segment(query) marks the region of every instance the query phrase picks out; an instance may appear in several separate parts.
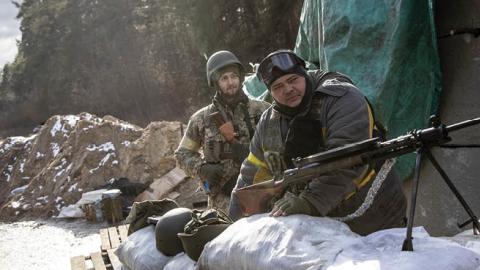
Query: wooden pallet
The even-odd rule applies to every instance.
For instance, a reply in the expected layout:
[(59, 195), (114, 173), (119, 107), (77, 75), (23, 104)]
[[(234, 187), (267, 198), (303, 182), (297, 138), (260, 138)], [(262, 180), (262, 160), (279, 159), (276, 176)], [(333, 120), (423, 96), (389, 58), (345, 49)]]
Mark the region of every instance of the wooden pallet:
[(128, 225), (129, 224), (106, 228), (100, 230), (101, 244), (101, 251), (92, 253), (88, 256), (75, 256), (70, 259), (71, 263), (71, 270), (121, 270), (121, 264), (114, 252), (118, 247), (121, 243), (127, 239)]

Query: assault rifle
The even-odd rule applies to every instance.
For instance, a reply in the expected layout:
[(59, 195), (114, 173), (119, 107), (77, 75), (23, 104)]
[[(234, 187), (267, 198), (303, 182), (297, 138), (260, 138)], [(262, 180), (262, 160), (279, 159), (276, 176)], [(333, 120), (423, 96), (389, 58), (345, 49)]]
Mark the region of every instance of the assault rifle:
[(327, 172), (339, 169), (372, 163), (376, 161), (400, 156), (417, 150), (417, 157), (412, 189), (411, 204), (408, 222), (407, 237), (403, 250), (413, 250), (411, 243), (411, 230), (416, 199), (421, 156), (425, 154), (440, 173), (452, 191), (470, 216), (470, 220), (463, 224), (473, 223), (475, 235), (480, 229), (478, 219), (474, 214), (440, 166), (433, 157), (429, 149), (435, 146), (441, 146), (452, 140), (448, 133), (475, 125), (480, 123), (480, 117), (447, 126), (443, 124), (435, 117), (431, 117), (432, 127), (420, 130), (413, 130), (402, 136), (386, 141), (382, 141), (378, 138), (370, 139), (336, 148), (309, 156), (291, 160), (296, 168), (285, 170), (281, 179), (274, 179), (234, 190), (234, 195), (238, 198), (242, 212), (246, 216), (269, 211), (270, 203), (273, 197), (281, 195), (288, 186), (295, 183), (306, 182)]

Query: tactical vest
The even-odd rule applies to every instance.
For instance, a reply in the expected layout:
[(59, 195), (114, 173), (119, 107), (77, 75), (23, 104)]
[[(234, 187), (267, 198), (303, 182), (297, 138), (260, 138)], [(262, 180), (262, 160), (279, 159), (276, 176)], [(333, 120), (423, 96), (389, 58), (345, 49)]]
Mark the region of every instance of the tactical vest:
[(250, 115), (254, 113), (249, 112), (249, 104), (241, 103), (237, 105), (233, 114), (228, 112), (223, 108), (219, 106), (210, 105), (207, 110), (204, 111), (204, 116), (203, 116), (205, 125), (204, 146), (203, 150), (205, 159), (207, 162), (216, 163), (226, 159), (233, 159), (233, 155), (230, 145), (221, 134), (213, 119), (209, 116), (213, 113), (218, 111), (222, 114), (226, 121), (231, 121), (237, 134), (236, 137), (239, 143), (249, 144), (251, 138), (254, 132), (253, 127), (258, 121), (259, 116), (254, 115)]
[(310, 108), (306, 114), (294, 117), (288, 122), (288, 130), (284, 142), (280, 134), (282, 133), (280, 124), (281, 120), (281, 114), (272, 108), (267, 113), (266, 120), (269, 122), (265, 123), (267, 127), (263, 145), (265, 160), (270, 170), (274, 176), (280, 176), (285, 169), (293, 168), (292, 158), (305, 157), (312, 154), (320, 152), (325, 150), (324, 124), (321, 119), (321, 106), (323, 94), (319, 93), (315, 93), (312, 98)]

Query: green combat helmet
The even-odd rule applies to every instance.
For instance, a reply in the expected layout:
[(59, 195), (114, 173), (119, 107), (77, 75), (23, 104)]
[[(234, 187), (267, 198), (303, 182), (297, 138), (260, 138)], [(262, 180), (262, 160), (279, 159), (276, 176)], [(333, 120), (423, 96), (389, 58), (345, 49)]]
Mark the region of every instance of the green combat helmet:
[(197, 261), (203, 251), (205, 244), (212, 240), (222, 233), (233, 221), (224, 213), (218, 210), (210, 209), (205, 211), (193, 210), (192, 215), (192, 220), (185, 225), (185, 233), (177, 233), (182, 243), (185, 253), (193, 260)]
[(208, 84), (211, 87), (213, 87), (216, 80), (212, 76), (220, 69), (227, 66), (232, 65), (237, 65), (240, 71), (241, 75), (241, 82), (243, 82), (244, 75), (245, 71), (244, 67), (238, 59), (233, 53), (228, 51), (222, 50), (215, 53), (211, 55), (207, 61), (206, 68)]
[(169, 256), (173, 256), (179, 253), (184, 251), (180, 240), (177, 236), (177, 233), (184, 231), (184, 227), (191, 219), (192, 214), (192, 210), (185, 208), (176, 208), (167, 212), (159, 218), (155, 229), (156, 247), (159, 251), (165, 255)]

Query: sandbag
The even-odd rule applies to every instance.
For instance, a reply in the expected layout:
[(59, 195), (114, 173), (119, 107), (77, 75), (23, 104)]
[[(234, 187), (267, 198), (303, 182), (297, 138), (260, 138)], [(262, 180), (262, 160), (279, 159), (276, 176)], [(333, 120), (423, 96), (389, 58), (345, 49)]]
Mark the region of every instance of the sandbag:
[(174, 257), (167, 263), (163, 269), (164, 270), (180, 270), (178, 269), (187, 270), (192, 270), (196, 269), (196, 262), (191, 259), (190, 259), (188, 255), (182, 252), (178, 254)]
[(241, 219), (228, 227), (224, 232), (206, 245), (203, 252), (198, 261), (198, 268), (211, 270), (222, 269), (318, 269), (337, 270), (341, 269), (398, 270), (431, 269), (480, 269), (480, 254), (474, 252), (453, 242), (429, 236), (422, 226), (413, 229), (413, 242), (414, 252), (401, 252), (402, 243), (405, 238), (405, 228), (398, 228), (379, 231), (363, 237), (351, 232), (347, 225), (326, 217), (315, 217), (303, 215), (294, 215), (276, 218), (271, 217), (267, 214), (263, 214)]
[(131, 270), (162, 270), (168, 261), (172, 258), (164, 255), (156, 249), (155, 238), (155, 225), (150, 225), (134, 232), (128, 236), (127, 240), (120, 244), (115, 253), (118, 257), (121, 263), (123, 264)]
[(198, 261), (199, 267), (203, 269), (215, 270), (226, 269), (279, 269), (293, 269), (300, 270), (315, 266), (319, 268), (332, 264), (336, 254), (340, 253), (343, 247), (361, 236), (352, 232), (346, 224), (327, 218), (315, 217), (303, 215), (296, 215), (278, 218), (268, 217), (268, 213), (241, 219), (231, 225), (221, 234), (206, 245)]

